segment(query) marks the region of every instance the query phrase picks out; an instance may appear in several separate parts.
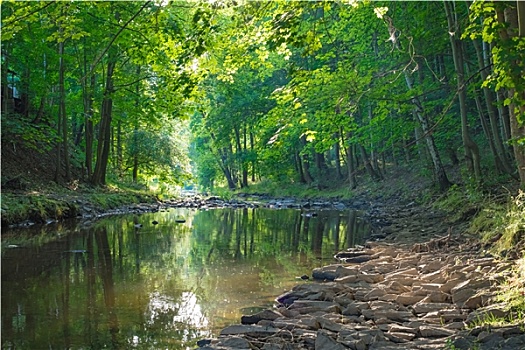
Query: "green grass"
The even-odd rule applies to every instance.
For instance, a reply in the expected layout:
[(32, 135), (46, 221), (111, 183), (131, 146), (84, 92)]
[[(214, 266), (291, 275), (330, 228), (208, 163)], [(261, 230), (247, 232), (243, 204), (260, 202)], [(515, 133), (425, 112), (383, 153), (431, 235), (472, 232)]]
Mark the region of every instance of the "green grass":
[(74, 190), (62, 187), (52, 186), (45, 189), (31, 190), (24, 193), (16, 193), (2, 192), (1, 200), (2, 226), (30, 220), (36, 222), (44, 222), (49, 219), (59, 219), (76, 216), (80, 208), (79, 203), (101, 210), (115, 209), (129, 204), (142, 203), (151, 203), (157, 200), (153, 192), (148, 191), (145, 187), (131, 184), (112, 184), (105, 187), (96, 188), (83, 185), (78, 186)]

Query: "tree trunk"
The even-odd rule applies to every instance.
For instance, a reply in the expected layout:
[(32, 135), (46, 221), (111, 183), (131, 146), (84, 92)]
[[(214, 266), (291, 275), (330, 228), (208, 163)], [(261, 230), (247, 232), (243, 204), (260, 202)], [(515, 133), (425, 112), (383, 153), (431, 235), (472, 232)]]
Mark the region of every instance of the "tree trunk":
[(459, 25), (453, 3), (449, 1), (444, 1), (444, 5), (447, 18), (449, 35), (457, 78), (457, 83), (459, 104), (461, 119), (461, 132), (466, 160), (468, 169), (474, 176), (477, 182), (481, 182), (481, 170), (479, 149), (477, 145), (471, 138), (468, 124), (467, 105), (466, 101), (467, 97), (465, 86), (463, 52), (462, 52), (461, 29)]
[[(413, 96), (410, 101), (414, 104), (414, 113), (422, 129), (428, 150), (432, 160), (435, 179), (440, 190), (443, 191), (447, 190), (451, 185), (450, 181), (449, 181), (441, 161), (434, 139), (432, 135), (424, 109), (418, 96)], [(412, 79), (407, 69), (403, 71), (408, 90), (412, 90), (413, 82), (412, 84)], [(395, 36), (395, 32), (392, 33), (395, 29), (390, 21), (388, 28), (390, 33), (390, 34)], [(398, 41), (394, 41), (394, 44), (397, 49), (401, 49)]]
[(339, 134), (335, 132), (334, 136), (334, 140), (337, 140), (334, 144), (334, 162), (336, 170), (337, 178), (340, 179), (342, 178), (341, 163), (340, 161), (341, 157), (341, 153), (339, 139)]
[(247, 134), (246, 125), (244, 125), (243, 130), (243, 150), (241, 162), (242, 162), (242, 186), (244, 187), (248, 187), (248, 163), (246, 159), (247, 151)]
[[(64, 77), (65, 68), (64, 61), (64, 41), (60, 41), (59, 44), (59, 117), (62, 121), (62, 131), (61, 129), (62, 137), (62, 141), (64, 157), (65, 175), (65, 181), (71, 181), (70, 164), (69, 156), (68, 137), (68, 127), (66, 111)], [(60, 29), (60, 33), (64, 30)]]
[[(514, 142), (512, 144), (517, 164), (517, 168), (521, 187), (525, 189), (525, 147), (517, 141), (525, 138), (525, 123), (520, 122), (519, 115), (525, 115), (525, 105), (516, 106), (514, 96), (520, 96), (521, 99), (525, 98), (525, 91), (522, 84), (522, 73), (516, 60), (511, 60), (509, 71), (505, 73), (512, 79), (514, 88), (508, 89), (508, 98), (512, 100), (509, 106), (509, 116), (511, 137)], [(518, 8), (506, 7), (504, 11), (498, 10), (497, 15), (498, 22), (502, 24), (507, 24), (506, 29), (500, 30), (500, 40), (505, 43), (512, 39), (516, 35), (516, 31), (523, 33), (522, 25), (525, 25), (523, 18), (518, 18)], [(525, 14), (525, 9), (522, 5), (518, 5), (521, 17)], [(518, 75), (514, 72), (520, 72)]]
[[(96, 79), (95, 74), (90, 76), (90, 80), (89, 86), (85, 83), (83, 83), (83, 97), (84, 113), (85, 135), (85, 158), (86, 174), (87, 178), (91, 178), (93, 170), (92, 164), (93, 156), (94, 127), (93, 124), (93, 95), (96, 84)], [(84, 65), (86, 71), (87, 69), (87, 60), (85, 50), (84, 52)]]
[[(256, 161), (254, 158), (252, 161), (252, 168), (251, 179), (252, 183), (255, 183), (256, 179)], [(253, 132), (251, 132), (249, 133), (250, 139), (250, 149), (253, 156), (255, 153), (254, 135)]]
[(369, 175), (375, 181), (380, 181), (381, 179), (380, 175), (377, 172), (374, 168), (371, 163), (371, 161), (367, 153), (365, 148), (360, 144), (358, 144), (359, 149), (361, 154), (362, 159), (363, 157), (363, 161), (366, 170)]
[(96, 163), (91, 182), (95, 185), (106, 185), (106, 174), (111, 144), (110, 143), (111, 130), (112, 112), (113, 103), (112, 98), (112, 94), (114, 89), (113, 84), (113, 74), (116, 63), (114, 57), (110, 55), (107, 68), (107, 72), (105, 89), (103, 97), (101, 112), (101, 119), (99, 127), (97, 155)]
[[(433, 137), (430, 131), (427, 118), (422, 105), (418, 97), (417, 96), (412, 98), (412, 102), (415, 106), (414, 113), (421, 127), (423, 134), (433, 165), (433, 170), (436, 182), (441, 192), (447, 190), (451, 185), (443, 166)], [(412, 90), (412, 81), (409, 74), (405, 69), (404, 75), (406, 84), (409, 90)]]
[[(496, 153), (497, 160), (495, 161), (501, 164), (501, 171), (512, 175), (513, 171), (510, 160), (508, 158), (508, 154), (503, 143), (498, 122), (498, 110), (495, 105), (494, 93), (487, 87), (482, 88), (488, 115), (491, 134)], [(472, 40), (475, 49), (478, 62), (478, 66), (480, 70), (480, 74), (483, 81), (487, 80), (488, 74), (487, 69), (484, 69), (486, 65), (478, 40)]]
[[(348, 179), (349, 187), (351, 190), (356, 188), (357, 186), (356, 173), (356, 169), (354, 161), (354, 149), (352, 144), (348, 144), (345, 148), (346, 161), (348, 174)], [(350, 138), (350, 134), (348, 133), (346, 138)]]
[(300, 183), (307, 183), (304, 173), (303, 169), (302, 160), (299, 151), (296, 151), (295, 154), (295, 162), (300, 179)]

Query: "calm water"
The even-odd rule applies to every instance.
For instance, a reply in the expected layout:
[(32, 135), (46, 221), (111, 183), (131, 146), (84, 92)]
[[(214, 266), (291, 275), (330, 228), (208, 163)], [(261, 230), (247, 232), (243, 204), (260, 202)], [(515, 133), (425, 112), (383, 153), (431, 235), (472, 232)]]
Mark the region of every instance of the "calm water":
[[(271, 305), (275, 297), (299, 283), (309, 283), (297, 280), (297, 276), (311, 273), (311, 269), (331, 262), (335, 252), (362, 242), (368, 229), (352, 211), (320, 211), (318, 217), (305, 217), (297, 210), (245, 209), (218, 209), (203, 211), (184, 209), (174, 209), (167, 212), (109, 217), (85, 227), (64, 224), (21, 230), (6, 230), (2, 232), (1, 340), (3, 349), (169, 349), (193, 349), (198, 339), (214, 335), (227, 325), (239, 322), (241, 316)], [(178, 217), (185, 217), (186, 223), (175, 223)], [(140, 222), (141, 228), (134, 227)]]

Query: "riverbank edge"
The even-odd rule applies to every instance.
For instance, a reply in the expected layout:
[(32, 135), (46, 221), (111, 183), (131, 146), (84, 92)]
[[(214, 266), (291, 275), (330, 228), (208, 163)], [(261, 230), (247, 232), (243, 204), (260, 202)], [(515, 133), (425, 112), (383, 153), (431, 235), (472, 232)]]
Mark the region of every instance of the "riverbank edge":
[(251, 349), (272, 350), (295, 349), (335, 350), (356, 349), (370, 350), (463, 349), (489, 350), (494, 348), (510, 350), (525, 348), (525, 324), (489, 325), (483, 321), (503, 317), (509, 317), (509, 312), (497, 297), (498, 286), (512, 265), (488, 254), (480, 255), (477, 247), (459, 237), (447, 236), (421, 244), (406, 246), (369, 241), (363, 248), (349, 250), (336, 255), (338, 262), (312, 270), (313, 282), (308, 281), (298, 284), (291, 290), (276, 298), (275, 307), (255, 314), (242, 316), (240, 323), (223, 328), (218, 337), (200, 340), (197, 345), (199, 350), (226, 350)]
[[(463, 235), (465, 222), (451, 223), (447, 219), (447, 215), (424, 205), (393, 197), (371, 200), (364, 195), (357, 196), (352, 200), (322, 199), (271, 198), (263, 195), (249, 200), (242, 193), (237, 199), (223, 200), (217, 197), (198, 197), (170, 199), (162, 201), (153, 196), (147, 196), (145, 201), (142, 195), (133, 194), (135, 203), (122, 205), (117, 201), (111, 203), (117, 204), (115, 208), (101, 209), (95, 201), (90, 201), (83, 196), (61, 197), (48, 197), (49, 201), (60, 207), (75, 208), (69, 211), (61, 210), (62, 216), (56, 216), (52, 219), (48, 216), (45, 220), (59, 220), (69, 217), (85, 218), (90, 220), (107, 216), (131, 213), (139, 213), (155, 211), (171, 207), (202, 208), (225, 207), (252, 207), (293, 208), (311, 211), (327, 209), (355, 209), (360, 210), (372, 226), (371, 239), (376, 242), (368, 242), (375, 245), (378, 240), (383, 244), (406, 249), (416, 243), (421, 250), (432, 246), (436, 241), (448, 237), (457, 240), (461, 238), (463, 245), (468, 241), (471, 249), (475, 249), (479, 255), (482, 248), (476, 237), (470, 237)], [(220, 338), (224, 341), (230, 338), (239, 338), (238, 334)], [(32, 225), (28, 221), (16, 224), (17, 226)], [(122, 194), (113, 194), (123, 199)], [(210, 340), (218, 344), (218, 339)], [(217, 350), (225, 347), (216, 347)], [(56, 210), (50, 212), (56, 214)]]

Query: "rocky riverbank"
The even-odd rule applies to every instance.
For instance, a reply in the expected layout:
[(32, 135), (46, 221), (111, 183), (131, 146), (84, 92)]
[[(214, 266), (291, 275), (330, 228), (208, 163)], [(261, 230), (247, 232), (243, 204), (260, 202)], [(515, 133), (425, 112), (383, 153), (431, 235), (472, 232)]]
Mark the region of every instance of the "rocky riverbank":
[(490, 255), (480, 257), (477, 249), (449, 235), (426, 243), (403, 247), (384, 243), (370, 243), (365, 247), (344, 252), (337, 255), (338, 263), (313, 270), (312, 275), (314, 281), (306, 281), (276, 299), (276, 307), (256, 314), (243, 316), (240, 323), (223, 329), (218, 338), (199, 341), (200, 350), (229, 349), (259, 349), (263, 350), (306, 349), (325, 350), (370, 349), (502, 349), (513, 350), (525, 348), (525, 325), (514, 325), (497, 328), (480, 326), (483, 319), (508, 316), (503, 304), (498, 304), (495, 297), (498, 284), (508, 271), (511, 264), (499, 261)]

